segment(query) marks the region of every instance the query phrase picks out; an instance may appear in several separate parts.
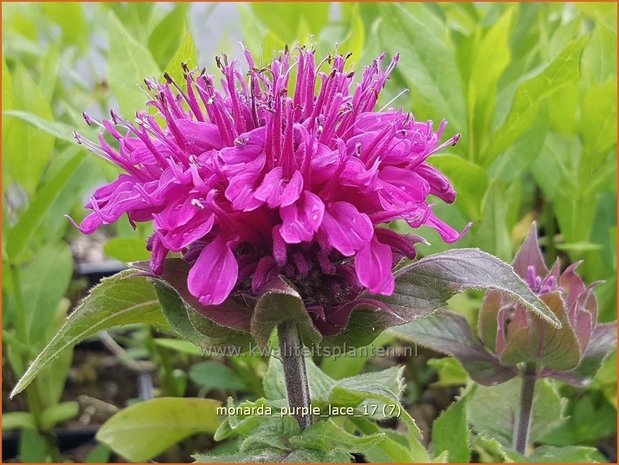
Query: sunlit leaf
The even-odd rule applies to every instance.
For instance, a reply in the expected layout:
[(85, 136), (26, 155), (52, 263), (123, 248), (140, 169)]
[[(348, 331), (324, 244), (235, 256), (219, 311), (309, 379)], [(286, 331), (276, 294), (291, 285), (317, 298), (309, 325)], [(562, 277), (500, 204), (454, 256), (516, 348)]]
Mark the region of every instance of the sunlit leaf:
[[(21, 121), (11, 122), (10, 130), (3, 139), (3, 165), (12, 179), (20, 183), (28, 193), (33, 194), (40, 180), (42, 174), (52, 154), (54, 138), (45, 132)], [(27, 111), (47, 121), (53, 121), (53, 116), (47, 99), (39, 87), (33, 80), (30, 74), (22, 65), (18, 65), (11, 81), (13, 90), (12, 103), (12, 109)]]
[(589, 37), (583, 36), (570, 42), (560, 54), (539, 74), (520, 85), (515, 93), (510, 111), (502, 125), (495, 131), (488, 148), (481, 159), (488, 165), (493, 159), (518, 139), (532, 124), (541, 100), (550, 95), (567, 82), (578, 78), (579, 73), (580, 57)]
[(218, 400), (197, 398), (173, 398), (169, 397), (153, 399), (135, 404), (120, 411), (104, 423), (97, 433), (97, 439), (111, 447), (116, 453), (133, 461), (142, 462), (151, 459), (186, 437), (199, 433), (214, 433), (218, 426), (217, 409), (221, 404)]
[(122, 112), (131, 118), (137, 110), (144, 107), (147, 97), (140, 88), (145, 78), (160, 78), (160, 71), (149, 50), (134, 38), (125, 28), (113, 13), (109, 13), (109, 40), (110, 44), (108, 58), (108, 78), (110, 87), (118, 101)]

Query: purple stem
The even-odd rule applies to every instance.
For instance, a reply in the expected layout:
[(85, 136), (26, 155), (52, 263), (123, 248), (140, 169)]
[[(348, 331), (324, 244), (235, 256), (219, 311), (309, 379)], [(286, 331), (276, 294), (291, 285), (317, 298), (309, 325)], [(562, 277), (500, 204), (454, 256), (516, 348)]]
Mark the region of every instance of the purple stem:
[(519, 453), (524, 455), (527, 449), (528, 442), (533, 410), (533, 404), (537, 375), (537, 368), (535, 363), (528, 363), (525, 367), (522, 377), (519, 411), (517, 421), (516, 430), (514, 436), (513, 447)]
[(294, 416), (302, 429), (306, 429), (311, 424), (310, 405), (310, 397), (308, 380), (302, 343), (297, 325), (292, 321), (283, 321), (278, 326), (278, 333), (281, 361), (282, 361), (289, 405)]

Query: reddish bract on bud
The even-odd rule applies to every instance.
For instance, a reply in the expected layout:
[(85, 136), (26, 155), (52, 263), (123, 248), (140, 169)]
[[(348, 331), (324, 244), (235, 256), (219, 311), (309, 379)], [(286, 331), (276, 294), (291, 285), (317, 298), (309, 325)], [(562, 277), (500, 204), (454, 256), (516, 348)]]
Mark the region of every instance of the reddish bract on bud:
[[(596, 358), (597, 366), (616, 340), (614, 325), (597, 325), (597, 302), (593, 289), (596, 283), (586, 286), (576, 271), (579, 263), (572, 264), (561, 273), (558, 259), (550, 270), (546, 266), (538, 242), (535, 222), (533, 223), (526, 239), (514, 258), (513, 265), (516, 272), (552, 311), (561, 322), (562, 326), (559, 330), (528, 312), (521, 305), (494, 292), (489, 292), (483, 301), (479, 316), (479, 333), (486, 346), (496, 352), (501, 362), (506, 365), (513, 365), (523, 362), (532, 362), (543, 368), (540, 375), (558, 377), (574, 384), (585, 382), (584, 376), (591, 377), (592, 373), (579, 373), (578, 368), (585, 358)], [(596, 334), (602, 339), (592, 342)]]

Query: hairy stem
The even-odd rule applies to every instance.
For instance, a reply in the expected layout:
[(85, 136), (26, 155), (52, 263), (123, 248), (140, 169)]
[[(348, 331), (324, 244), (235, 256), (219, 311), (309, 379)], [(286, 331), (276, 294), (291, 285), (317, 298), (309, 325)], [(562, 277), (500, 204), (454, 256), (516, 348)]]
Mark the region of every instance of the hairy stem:
[(291, 321), (284, 321), (278, 325), (278, 335), (279, 339), (280, 355), (283, 366), (285, 380), (288, 396), (289, 405), (294, 417), (298, 422), (302, 429), (306, 428), (311, 424), (309, 387), (302, 342), (296, 324)]
[(533, 402), (537, 377), (537, 368), (535, 363), (528, 363), (522, 375), (522, 379), (519, 408), (516, 427), (513, 444), (515, 450), (521, 454), (525, 454), (527, 448), (533, 410)]

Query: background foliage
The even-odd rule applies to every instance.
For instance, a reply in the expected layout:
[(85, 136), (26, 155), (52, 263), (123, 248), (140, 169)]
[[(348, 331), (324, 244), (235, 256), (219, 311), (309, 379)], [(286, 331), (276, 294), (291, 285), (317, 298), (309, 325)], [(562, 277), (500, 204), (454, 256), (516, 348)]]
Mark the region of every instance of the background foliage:
[[(147, 99), (140, 85), (144, 77), (160, 77), (163, 70), (179, 78), (183, 61), (215, 72), (214, 53), (241, 56), (240, 40), (267, 63), (273, 51), (295, 43), (315, 43), (318, 57), (333, 51), (336, 42), (341, 52), (352, 51), (355, 65), (360, 67), (382, 52), (401, 55), (400, 63), (378, 107), (392, 104), (412, 111), (417, 119), (448, 120), (447, 133), (461, 133), (460, 143), (430, 160), (453, 181), (459, 196), (454, 205), (436, 204), (435, 211), (457, 228), (472, 220), (473, 228), (457, 246), (475, 246), (509, 261), (534, 218), (541, 227), (547, 262), (559, 257), (563, 264), (584, 260), (580, 270), (586, 282), (605, 281), (597, 289), (601, 322), (616, 319), (616, 161), (617, 121), (616, 4), (574, 3), (327, 4), (263, 3), (247, 4), (59, 3), (3, 4), (2, 120), (3, 186), (3, 335), (4, 358), (18, 377), (51, 337), (86, 286), (74, 277), (80, 272), (79, 235), (62, 216), (69, 212), (76, 220), (83, 216), (82, 204), (94, 187), (115, 177), (117, 169), (74, 145), (72, 129), (93, 136), (79, 116), (84, 109), (99, 119), (114, 107), (129, 118)], [(133, 334), (134, 344), (160, 367), (160, 381), (168, 395), (183, 396), (188, 378), (204, 388), (260, 394), (259, 372), (267, 366), (259, 357), (253, 362), (211, 361), (194, 364), (182, 377), (173, 364), (189, 350), (143, 329)], [(550, 447), (582, 444), (595, 446), (614, 433), (616, 372), (612, 357), (589, 389), (577, 391), (553, 385), (548, 396), (565, 396), (569, 401), (557, 414), (571, 417), (545, 432), (542, 442)], [(28, 416), (8, 416), (3, 425), (39, 433), (22, 435), (31, 442), (20, 459), (40, 459), (33, 444), (45, 444), (47, 431), (78, 414), (78, 404), (62, 397), (72, 353), (66, 352), (28, 390)], [(121, 224), (107, 227), (89, 247), (102, 246), (106, 256), (125, 262), (147, 258), (144, 245), (149, 229)], [(438, 359), (409, 379), (408, 402), (414, 404), (434, 375), (442, 386), (463, 385), (467, 380), (452, 358)], [(485, 420), (478, 413), (468, 420), (479, 433), (472, 444), (479, 460), (504, 460)], [(323, 360), (322, 368), (335, 378), (373, 369), (366, 359)], [(452, 307), (475, 322), (479, 296), (473, 294), (452, 300)], [(433, 439), (436, 450), (455, 449), (450, 458), (468, 459), (447, 434)], [(437, 235), (429, 230), (421, 232), (433, 245), (420, 248), (422, 255), (445, 249)], [(466, 409), (455, 402), (445, 413), (457, 423)], [(484, 404), (484, 392), (479, 388), (469, 401)], [(394, 343), (391, 336), (381, 338), (379, 344)], [(206, 380), (207, 368), (218, 375)], [(438, 425), (454, 423), (440, 417)]]

